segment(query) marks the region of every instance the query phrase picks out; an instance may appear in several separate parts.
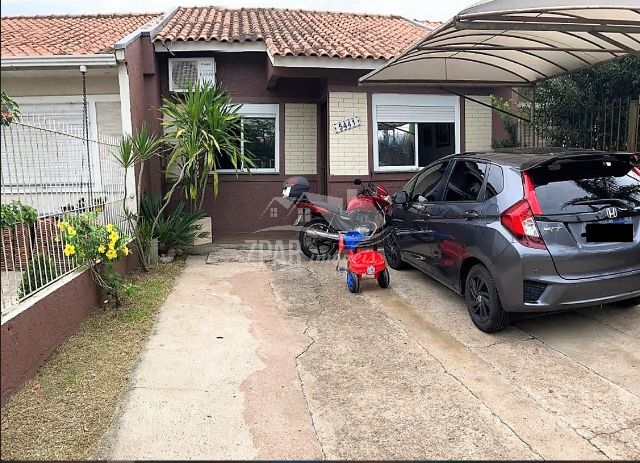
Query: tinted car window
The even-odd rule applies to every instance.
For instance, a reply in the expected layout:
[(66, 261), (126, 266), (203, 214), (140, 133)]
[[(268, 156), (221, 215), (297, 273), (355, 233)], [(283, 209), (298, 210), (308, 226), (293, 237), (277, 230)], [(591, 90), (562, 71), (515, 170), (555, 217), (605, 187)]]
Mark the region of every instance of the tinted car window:
[[(533, 170), (528, 173), (534, 185), (537, 198), (544, 214), (582, 213), (589, 212), (607, 205), (606, 199), (621, 200), (635, 207), (640, 206), (640, 178), (632, 169), (629, 163), (617, 161), (582, 161), (562, 164), (556, 163)], [(602, 204), (587, 205), (581, 203), (595, 200), (603, 200)]]
[(484, 181), (487, 164), (473, 161), (457, 161), (450, 176), (445, 197), (445, 201), (477, 201)]
[(431, 202), (441, 200), (442, 196), (444, 181), (444, 175), (446, 171), (448, 163), (445, 162), (436, 164), (418, 175), (411, 196), (411, 201), (426, 201)]
[(494, 164), (490, 164), (488, 169), (487, 175), (487, 179), (485, 192), (483, 200), (487, 200), (491, 198), (496, 196), (503, 191), (504, 187), (504, 179), (503, 172), (501, 167)]

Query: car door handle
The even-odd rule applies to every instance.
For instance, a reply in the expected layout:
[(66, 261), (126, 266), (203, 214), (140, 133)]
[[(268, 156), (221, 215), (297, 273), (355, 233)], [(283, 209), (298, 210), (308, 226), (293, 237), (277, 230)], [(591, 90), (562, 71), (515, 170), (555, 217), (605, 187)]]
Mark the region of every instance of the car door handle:
[(463, 213), (464, 218), (468, 220), (471, 219), (480, 217), (477, 211), (472, 210), (468, 210)]

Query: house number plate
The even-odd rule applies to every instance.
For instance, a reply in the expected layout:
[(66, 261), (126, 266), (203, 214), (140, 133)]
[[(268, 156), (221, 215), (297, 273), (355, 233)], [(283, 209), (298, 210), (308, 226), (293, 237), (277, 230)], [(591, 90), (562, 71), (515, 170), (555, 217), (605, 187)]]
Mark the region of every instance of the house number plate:
[(355, 128), (360, 126), (360, 120), (359, 116), (355, 116), (338, 122), (333, 124), (335, 133), (341, 133)]

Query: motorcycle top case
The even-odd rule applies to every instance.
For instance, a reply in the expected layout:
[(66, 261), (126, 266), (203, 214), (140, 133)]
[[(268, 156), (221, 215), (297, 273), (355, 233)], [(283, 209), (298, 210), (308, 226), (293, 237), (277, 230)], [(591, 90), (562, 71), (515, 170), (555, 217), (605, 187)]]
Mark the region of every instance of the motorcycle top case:
[(287, 179), (283, 182), (282, 189), (282, 193), (283, 197), (288, 198), (294, 200), (300, 199), (304, 195), (310, 191), (310, 187), (309, 182), (305, 177), (301, 176), (295, 176)]

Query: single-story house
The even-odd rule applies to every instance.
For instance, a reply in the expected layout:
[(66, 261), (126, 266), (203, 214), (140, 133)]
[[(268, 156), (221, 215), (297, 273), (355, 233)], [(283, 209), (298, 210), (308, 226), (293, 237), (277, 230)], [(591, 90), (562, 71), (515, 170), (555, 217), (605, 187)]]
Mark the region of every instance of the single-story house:
[[(490, 149), (494, 134), (501, 130), (490, 108), (479, 103), (490, 103), (491, 95), (505, 90), (484, 85), (466, 86), (359, 86), (358, 79), (401, 53), (406, 48), (427, 35), (437, 24), (394, 16), (266, 8), (242, 8), (196, 7), (178, 8), (163, 15), (124, 15), (84, 17), (66, 17), (71, 23), (112, 22), (105, 30), (119, 29), (98, 45), (93, 26), (85, 26), (72, 36), (78, 47), (78, 54), (104, 60), (105, 65), (90, 68), (88, 81), (95, 104), (97, 131), (101, 129), (101, 103), (120, 102), (123, 131), (133, 130), (145, 121), (160, 134), (159, 112), (162, 98), (173, 98), (198, 79), (213, 81), (229, 90), (234, 101), (243, 104), (245, 144), (258, 154), (257, 167), (248, 173), (221, 175), (220, 194), (205, 200), (205, 211), (212, 217), (215, 236), (239, 235), (282, 224), (277, 217), (265, 217), (263, 212), (273, 198), (281, 193), (282, 180), (291, 175), (307, 175), (314, 192), (343, 197), (356, 178), (399, 188), (421, 167), (442, 156), (458, 151)], [(22, 46), (11, 46), (11, 55), (5, 57), (5, 41), (14, 42), (17, 31), (5, 38), (7, 19), (3, 19), (3, 88), (25, 105), (38, 103), (26, 98), (37, 97), (58, 105), (56, 97), (80, 94), (78, 61), (64, 69), (44, 65), (40, 54), (55, 56), (55, 45), (46, 46), (55, 34), (35, 32)], [(156, 194), (164, 189), (162, 167), (159, 163), (147, 171), (146, 188)], [(33, 27), (46, 18), (10, 18)], [(117, 122), (115, 106), (110, 117), (103, 124)], [(17, 58), (19, 53), (36, 55), (31, 58)], [(105, 95), (113, 95), (113, 101), (102, 101)], [(24, 66), (33, 60), (32, 69)]]

